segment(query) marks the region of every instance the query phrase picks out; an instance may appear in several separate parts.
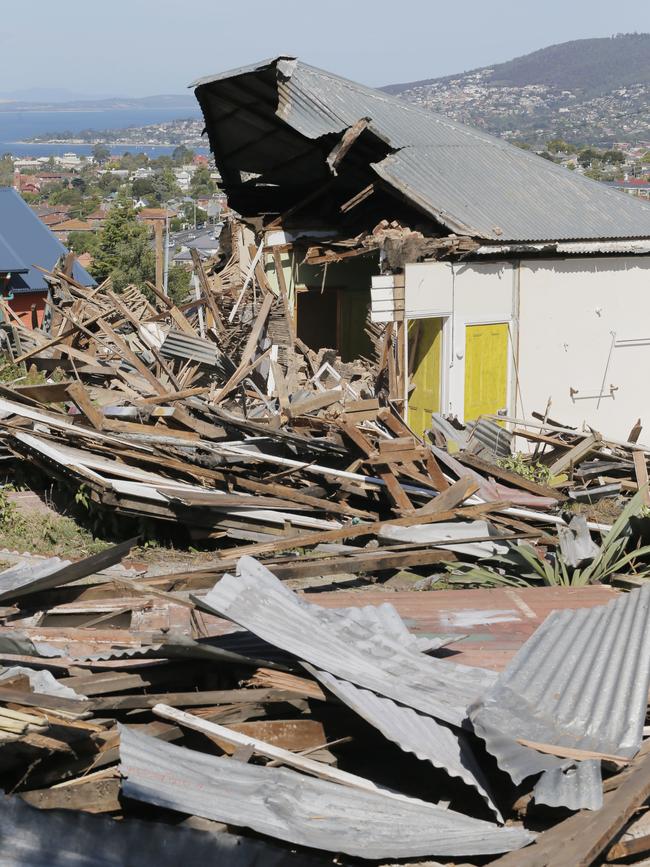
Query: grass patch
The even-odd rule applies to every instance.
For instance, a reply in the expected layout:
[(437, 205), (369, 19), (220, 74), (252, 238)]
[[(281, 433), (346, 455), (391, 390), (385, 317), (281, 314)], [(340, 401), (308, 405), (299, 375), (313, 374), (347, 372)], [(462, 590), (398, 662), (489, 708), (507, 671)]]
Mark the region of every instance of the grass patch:
[(77, 559), (97, 553), (110, 546), (109, 542), (97, 538), (88, 530), (79, 526), (72, 518), (38, 511), (18, 508), (10, 499), (5, 489), (0, 489), (0, 538), (2, 546), (7, 549), (43, 555)]

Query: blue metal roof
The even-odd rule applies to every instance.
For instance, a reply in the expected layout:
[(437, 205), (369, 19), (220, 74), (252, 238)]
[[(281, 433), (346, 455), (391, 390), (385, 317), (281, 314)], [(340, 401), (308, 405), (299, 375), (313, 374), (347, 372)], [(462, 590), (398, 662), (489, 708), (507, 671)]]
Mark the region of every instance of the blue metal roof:
[(495, 241), (545, 241), (639, 238), (650, 238), (650, 202), (642, 202), (483, 132), (458, 123), (399, 98), (350, 81), (286, 56), (199, 80), (196, 84), (211, 144), (220, 143), (219, 134), (237, 133), (225, 112), (228, 98), (244, 106), (249, 115), (255, 113), (259, 128), (256, 133), (252, 124), (242, 132), (240, 140), (226, 144), (226, 155), (216, 152), (217, 162), (231, 159), (233, 171), (237, 167), (231, 155), (262, 155), (258, 161), (268, 167), (281, 160), (283, 148), (282, 130), (296, 132), (307, 142), (342, 133), (362, 118), (370, 118), (368, 130), (391, 149), (386, 157), (368, 165), (384, 182), (452, 232)]
[[(17, 192), (11, 188), (0, 188), (0, 273), (11, 273), (10, 289), (15, 293), (47, 291), (48, 286), (44, 275), (36, 266), (49, 270), (53, 269), (59, 259), (67, 254), (68, 250), (32, 211)], [(75, 260), (72, 276), (78, 283), (90, 287), (96, 284), (93, 278)]]

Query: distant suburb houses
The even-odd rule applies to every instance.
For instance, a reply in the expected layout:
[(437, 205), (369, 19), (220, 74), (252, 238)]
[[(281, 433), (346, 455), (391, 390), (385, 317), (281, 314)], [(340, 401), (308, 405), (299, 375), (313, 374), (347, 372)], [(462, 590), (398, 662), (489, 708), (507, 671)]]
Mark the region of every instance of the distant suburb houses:
[[(67, 255), (67, 249), (55, 235), (28, 206), (13, 188), (0, 188), (0, 299), (8, 304), (11, 311), (29, 326), (42, 324), (48, 293), (48, 284), (42, 269), (51, 270)], [(72, 275), (76, 281), (84, 286), (91, 287), (95, 285), (94, 280), (76, 260), (73, 266)]]

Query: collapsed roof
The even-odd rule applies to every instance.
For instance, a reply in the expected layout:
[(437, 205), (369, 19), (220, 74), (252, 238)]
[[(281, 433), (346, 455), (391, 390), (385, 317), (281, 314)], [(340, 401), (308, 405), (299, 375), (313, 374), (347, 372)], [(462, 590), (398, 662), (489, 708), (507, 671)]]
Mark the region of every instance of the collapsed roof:
[(372, 201), (374, 211), (393, 208), (380, 216), (395, 219), (408, 210), (430, 225), (433, 234), (459, 233), (488, 241), (540, 241), (639, 238), (650, 237), (650, 203), (644, 203), (491, 136), (394, 97), (284, 56), (198, 80), (193, 86), (204, 115), (209, 141), (232, 206), (247, 218), (267, 214), (301, 215), (302, 224), (317, 217), (331, 226), (350, 219), (352, 210), (359, 218)]

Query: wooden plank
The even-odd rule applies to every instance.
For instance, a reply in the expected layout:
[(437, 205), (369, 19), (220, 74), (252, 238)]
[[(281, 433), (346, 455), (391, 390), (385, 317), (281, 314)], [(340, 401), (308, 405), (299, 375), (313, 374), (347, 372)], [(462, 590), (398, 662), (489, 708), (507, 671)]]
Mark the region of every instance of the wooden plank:
[(556, 476), (564, 472), (577, 463), (593, 450), (599, 446), (602, 440), (599, 436), (591, 434), (578, 443), (552, 463), (549, 467), (552, 476)]
[(127, 362), (133, 366), (152, 388), (157, 394), (165, 394), (166, 390), (155, 375), (151, 371), (130, 348), (124, 339), (119, 336), (106, 321), (103, 320), (100, 315), (98, 322), (100, 329), (106, 334), (119, 350)]
[(203, 720), (193, 715), (185, 713), (165, 704), (159, 704), (154, 709), (154, 713), (163, 718), (201, 733), (218, 737), (238, 747), (252, 747), (255, 753), (316, 777), (334, 782), (367, 792), (372, 792), (396, 801), (423, 804), (407, 796), (378, 786), (370, 780), (324, 764), (238, 732), (223, 726)]
[(609, 862), (626, 859), (632, 856), (650, 853), (650, 835), (645, 835), (634, 839), (622, 840), (612, 846), (607, 853), (605, 861)]
[(100, 409), (94, 405), (81, 382), (75, 381), (68, 385), (68, 393), (69, 397), (75, 405), (95, 429), (101, 431), (104, 426), (105, 417)]
[(438, 514), (455, 509), (460, 505), (469, 497), (478, 491), (480, 486), (471, 476), (465, 476), (432, 499), (422, 507), (415, 512), (415, 516)]
[(225, 705), (247, 703), (254, 703), (258, 704), (289, 701), (296, 697), (296, 693), (287, 689), (246, 689), (198, 691), (141, 695), (117, 695), (103, 697), (84, 703), (94, 710), (118, 710), (144, 708), (150, 708), (161, 702), (171, 702), (176, 705), (188, 707), (204, 707), (223, 704)]
[(637, 481), (638, 489), (642, 491), (641, 497), (644, 506), (650, 506), (650, 499), (649, 482), (646, 458), (644, 452), (640, 450), (634, 450), (632, 454), (633, 458), (636, 481)]
[(117, 776), (110, 779), (93, 780), (73, 786), (56, 787), (30, 791), (21, 793), (20, 797), (26, 802), (39, 809), (61, 809), (74, 810), (96, 814), (122, 811), (122, 806), (119, 799), (121, 788), (121, 780)]
[(257, 556), (268, 553), (279, 553), (280, 551), (312, 547), (318, 544), (327, 544), (369, 535), (376, 536), (387, 527), (400, 526), (408, 527), (449, 520), (464, 516), (473, 517), (471, 510), (452, 510), (426, 514), (415, 513), (408, 516), (363, 524), (359, 523), (328, 531), (319, 531), (286, 539), (281, 538), (276, 541), (247, 546), (242, 546), (232, 551), (221, 552), (218, 556), (218, 561), (224, 564), (235, 561), (244, 555)]
[(190, 252), (192, 259), (195, 272), (198, 277), (202, 293), (214, 322), (217, 332), (223, 335), (227, 332), (215, 299), (210, 286), (198, 251), (194, 248), (190, 248)]
[(460, 452), (454, 456), (458, 461), (476, 470), (482, 474), (490, 475), (496, 479), (512, 486), (543, 497), (550, 497), (562, 501), (567, 498), (552, 487), (528, 479), (512, 471), (499, 466), (467, 452)]
[(429, 548), (427, 549), (391, 551), (375, 551), (338, 557), (320, 558), (304, 558), (297, 562), (289, 564), (266, 564), (280, 580), (308, 578), (345, 573), (357, 574), (361, 572), (373, 574), (374, 572), (397, 570), (407, 567), (426, 566), (442, 562), (453, 561), (457, 559), (453, 552)]

